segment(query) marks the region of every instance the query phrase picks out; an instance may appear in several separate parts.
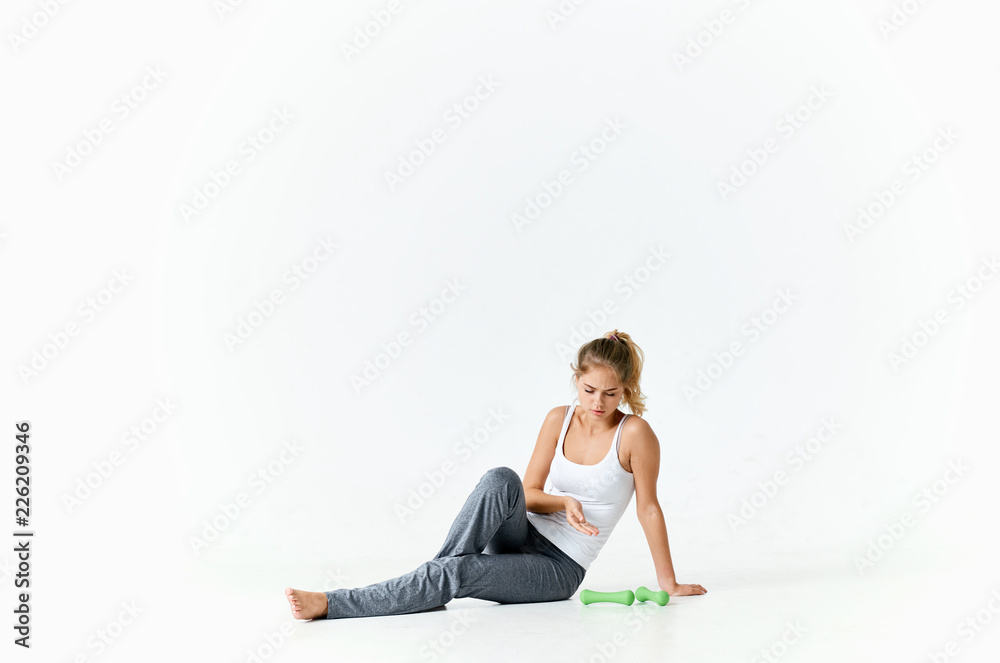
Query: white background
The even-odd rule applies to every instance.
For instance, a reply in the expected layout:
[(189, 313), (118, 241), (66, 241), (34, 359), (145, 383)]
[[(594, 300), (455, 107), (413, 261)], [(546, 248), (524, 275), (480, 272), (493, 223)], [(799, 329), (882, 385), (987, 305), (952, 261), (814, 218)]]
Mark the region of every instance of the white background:
[[(461, 503), (486, 469), (506, 464), (522, 476), (546, 411), (573, 400), (569, 366), (580, 343), (618, 327), (647, 353), (642, 386), (662, 454), (658, 488), (679, 581), (705, 585), (708, 595), (674, 600), (685, 628), (641, 637), (652, 652), (701, 660), (751, 660), (797, 618), (811, 626), (783, 660), (921, 660), (956, 639), (964, 661), (984, 660), (999, 646), (995, 620), (965, 643), (954, 627), (986, 606), (1000, 582), (995, 566), (997, 338), (1000, 285), (992, 272), (960, 310), (953, 293), (1000, 251), (996, 212), (999, 8), (989, 2), (584, 2), (553, 24), (559, 3), (400, 2), (390, 21), (353, 55), (344, 50), (388, 3), (244, 2), (227, 12), (214, 2), (17, 2), (2, 10), (3, 163), (0, 226), (4, 367), (0, 385), (7, 436), (5, 537), (13, 533), (14, 421), (32, 423), (32, 650), (3, 643), (22, 660), (246, 660), (246, 651), (291, 618), (281, 590), (360, 586), (406, 572), (434, 555)], [(630, 507), (582, 586), (607, 592), (656, 582), (642, 531)], [(844, 229), (896, 179), (906, 186), (880, 218), (853, 237)], [(601, 623), (590, 621), (558, 650), (572, 660), (595, 660)], [(573, 179), (531, 223), (519, 228), (513, 220), (564, 169)], [(242, 167), (200, 213), (185, 218), (184, 209), (231, 159)], [(831, 416), (843, 426), (801, 467), (785, 459)], [(718, 186), (770, 139), (778, 146), (736, 191), (724, 196)], [(447, 137), (396, 187), (386, 179), (437, 128)], [(700, 397), (684, 392), (735, 341), (745, 348)], [(781, 290), (798, 298), (756, 341), (742, 330), (771, 306)], [(91, 644), (131, 600), (144, 611), (102, 652)], [(611, 119), (625, 127), (583, 171), (577, 154)], [(226, 340), (276, 288), (286, 297), (237, 344)], [(914, 497), (946, 476), (950, 461), (970, 468), (921, 513)], [(411, 341), (360, 389), (352, 382), (404, 331)], [(857, 562), (908, 511), (918, 518), (868, 566)], [(299, 623), (294, 631), (316, 639), (315, 657), (334, 651), (333, 624)], [(13, 536), (1, 559), (5, 615), (15, 606)], [(493, 412), (509, 417), (470, 454), (456, 450)], [(915, 180), (912, 165), (948, 129), (956, 137)], [(900, 365), (890, 360), (914, 334), (923, 347)], [(764, 504), (739, 527), (732, 523), (744, 499)], [(949, 316), (928, 339), (917, 332), (940, 308)], [(279, 132), (262, 134), (277, 108), (293, 118)], [(457, 128), (445, 114), (461, 102), (475, 108)], [(767, 499), (758, 492), (780, 470), (789, 479)], [(269, 465), (276, 476), (259, 492), (250, 477)], [(375, 637), (363, 654), (399, 660)], [(243, 492), (251, 502), (231, 519), (222, 511)], [(477, 651), (468, 637), (447, 655), (461, 660)], [(270, 141), (248, 161), (245, 140), (257, 135)], [(802, 122), (790, 137), (778, 123), (797, 111)], [(311, 657), (286, 643), (273, 660)], [(426, 326), (412, 324), (423, 306), (437, 311)], [(463, 289), (440, 308), (442, 291), (456, 281)], [(293, 289), (287, 271), (315, 268)], [(309, 263), (322, 239), (339, 247)], [(146, 425), (145, 440), (129, 445), (129, 429)], [(411, 490), (426, 498), (402, 518)], [(651, 249), (671, 256), (645, 271)], [(590, 325), (609, 299), (615, 313)], [(70, 152), (87, 154), (60, 175)], [(562, 624), (578, 622), (577, 599)], [(106, 117), (114, 130), (92, 138)]]

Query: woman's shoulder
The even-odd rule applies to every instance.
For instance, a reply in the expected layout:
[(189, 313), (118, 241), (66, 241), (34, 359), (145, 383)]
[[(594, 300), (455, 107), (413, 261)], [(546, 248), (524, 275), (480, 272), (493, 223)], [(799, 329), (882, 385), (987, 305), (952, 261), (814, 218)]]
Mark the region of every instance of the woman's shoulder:
[(622, 430), (621, 434), (622, 438), (640, 438), (651, 437), (655, 439), (651, 426), (645, 419), (638, 415), (631, 414), (627, 416), (622, 426)]
[(548, 418), (555, 418), (562, 419), (571, 411), (575, 410), (575, 407), (570, 404), (564, 404), (562, 405), (558, 405), (549, 410), (546, 416)]
[(560, 428), (567, 414), (567, 405), (558, 405), (549, 410), (546, 415), (543, 425), (555, 425)]

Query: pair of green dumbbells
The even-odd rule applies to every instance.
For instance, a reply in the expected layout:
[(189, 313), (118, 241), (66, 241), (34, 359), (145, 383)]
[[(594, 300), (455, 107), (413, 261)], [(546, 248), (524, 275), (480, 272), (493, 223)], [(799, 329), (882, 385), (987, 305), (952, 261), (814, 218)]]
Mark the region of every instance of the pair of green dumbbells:
[(669, 594), (665, 591), (652, 591), (641, 585), (634, 593), (630, 590), (615, 592), (601, 592), (585, 589), (580, 592), (580, 600), (584, 605), (601, 602), (618, 603), (624, 605), (631, 605), (636, 601), (642, 602), (651, 601), (661, 606), (665, 606), (669, 601)]

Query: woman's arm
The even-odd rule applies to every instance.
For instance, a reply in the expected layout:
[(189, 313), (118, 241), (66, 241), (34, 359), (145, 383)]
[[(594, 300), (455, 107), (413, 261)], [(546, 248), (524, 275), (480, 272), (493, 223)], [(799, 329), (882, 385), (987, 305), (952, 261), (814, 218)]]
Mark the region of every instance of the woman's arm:
[(526, 511), (536, 513), (551, 513), (561, 511), (565, 509), (565, 498), (561, 496), (557, 496), (546, 493), (541, 489), (533, 487), (525, 487), (525, 491)]
[(630, 463), (635, 485), (637, 515), (647, 540), (652, 557), (659, 587), (672, 596), (704, 594), (708, 591), (696, 584), (677, 584), (670, 551), (664, 516), (657, 499), (656, 486), (660, 461), (660, 449), (658, 440), (647, 422), (639, 417), (633, 417), (638, 425), (632, 425), (630, 432), (631, 451)]
[(544, 487), (555, 452), (562, 423), (565, 413), (565, 407), (555, 407), (548, 413), (539, 432), (536, 443), (522, 482), (524, 490), (527, 511), (537, 513), (550, 513), (560, 511), (565, 508), (564, 498), (544, 493)]

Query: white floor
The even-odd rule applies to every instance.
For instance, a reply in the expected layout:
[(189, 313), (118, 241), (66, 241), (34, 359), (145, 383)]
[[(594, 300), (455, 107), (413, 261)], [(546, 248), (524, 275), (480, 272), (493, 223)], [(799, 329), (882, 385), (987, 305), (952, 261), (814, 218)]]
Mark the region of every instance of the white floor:
[[(303, 622), (292, 619), (282, 591), (285, 585), (318, 591), (325, 580), (312, 567), (261, 568), (251, 565), (202, 566), (199, 573), (165, 582), (139, 637), (114, 647), (114, 660), (128, 660), (133, 653), (150, 659), (149, 642), (159, 642), (154, 660), (251, 661), (579, 661), (584, 662), (656, 660), (715, 661), (928, 661), (929, 652), (944, 651), (949, 639), (960, 645), (957, 656), (934, 660), (996, 661), (1000, 638), (990, 606), (990, 587), (1000, 596), (1000, 573), (984, 579), (990, 560), (954, 549), (922, 547), (904, 542), (862, 576), (853, 567), (854, 551), (801, 554), (761, 553), (752, 558), (733, 558), (731, 551), (705, 551), (689, 575), (710, 590), (705, 596), (674, 597), (665, 608), (652, 604), (581, 604), (578, 594), (568, 601), (510, 606), (476, 599), (456, 599), (441, 609), (411, 615)], [(583, 587), (602, 591), (635, 590), (637, 573), (621, 558), (585, 578)], [(362, 585), (410, 571), (419, 560), (341, 560)], [(960, 621), (977, 616), (986, 625), (967, 642), (956, 629)], [(992, 610), (1000, 609), (1000, 598), (994, 598)]]

